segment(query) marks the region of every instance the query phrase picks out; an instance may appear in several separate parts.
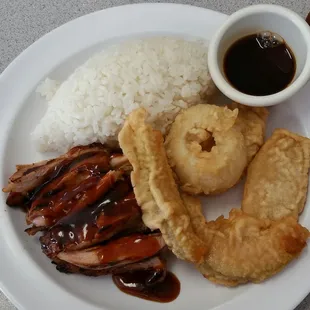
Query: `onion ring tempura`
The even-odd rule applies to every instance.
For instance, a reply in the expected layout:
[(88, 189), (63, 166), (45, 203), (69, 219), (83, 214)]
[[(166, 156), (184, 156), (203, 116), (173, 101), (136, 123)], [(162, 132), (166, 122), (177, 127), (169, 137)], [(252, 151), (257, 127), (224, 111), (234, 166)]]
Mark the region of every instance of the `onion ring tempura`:
[[(165, 144), (170, 166), (173, 168), (181, 184), (182, 190), (191, 194), (206, 193), (204, 194), (220, 193), (225, 191), (235, 185), (240, 179), (247, 164), (247, 151), (244, 137), (240, 130), (234, 127), (238, 114), (238, 109), (232, 110), (226, 107), (222, 107), (206, 104), (199, 104), (183, 111), (179, 113), (171, 127), (166, 139)], [(203, 149), (213, 137), (216, 144), (207, 150)]]

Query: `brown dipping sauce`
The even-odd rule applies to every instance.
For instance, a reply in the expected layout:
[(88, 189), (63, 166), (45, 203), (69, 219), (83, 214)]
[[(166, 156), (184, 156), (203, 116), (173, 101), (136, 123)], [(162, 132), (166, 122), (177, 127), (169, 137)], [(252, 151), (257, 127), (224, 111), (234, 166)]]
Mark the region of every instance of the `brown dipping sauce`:
[(290, 84), (294, 77), (296, 69), (296, 62), (293, 54), (282, 38), (279, 40), (259, 34), (253, 34), (244, 37), (235, 42), (228, 50), (224, 58), (224, 71), (228, 80), (234, 88), (246, 94), (257, 96), (262, 96), (274, 94), (283, 90)]
[(116, 286), (123, 292), (133, 296), (148, 300), (164, 303), (170, 302), (176, 299), (180, 292), (180, 283), (176, 276), (168, 270), (163, 280), (158, 281), (158, 278), (162, 278), (162, 275), (158, 274), (153, 270), (138, 270), (134, 271), (127, 272), (120, 274), (113, 275), (113, 280)]
[(310, 12), (309, 12), (306, 18), (306, 22), (310, 25)]

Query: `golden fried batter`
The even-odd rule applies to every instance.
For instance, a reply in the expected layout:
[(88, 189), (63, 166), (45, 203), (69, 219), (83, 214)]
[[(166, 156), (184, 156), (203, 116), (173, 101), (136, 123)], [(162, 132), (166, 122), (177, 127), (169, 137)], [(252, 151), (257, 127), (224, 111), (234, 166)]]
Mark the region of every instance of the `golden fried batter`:
[(146, 112), (142, 108), (131, 113), (119, 135), (119, 143), (133, 167), (132, 180), (137, 200), (142, 209), (144, 223), (152, 229), (160, 229), (167, 244), (174, 253), (180, 258), (194, 263), (204, 276), (214, 282), (231, 286), (251, 281), (256, 282), (262, 281), (278, 272), (293, 259), (297, 257), (305, 246), (309, 233), (307, 229), (298, 224), (296, 218), (290, 217), (277, 221), (263, 220), (257, 219), (238, 210), (232, 210), (228, 219), (221, 217), (215, 221), (207, 222), (202, 214), (199, 201), (193, 197), (180, 195), (167, 161), (161, 133), (152, 129), (150, 125), (145, 124)]
[(250, 163), (263, 144), (265, 135), (266, 123), (268, 115), (268, 110), (263, 107), (251, 107), (243, 105), (234, 102), (228, 107), (231, 109), (238, 109), (238, 116), (234, 127), (240, 130), (244, 137), (247, 153), (248, 163)]
[(307, 194), (308, 182), (308, 176), (310, 161), (310, 139), (295, 134), (283, 129), (277, 129), (263, 146), (249, 166), (244, 192), (242, 207), (243, 211), (258, 218), (270, 219), (276, 220), (289, 215), (296, 217), (302, 212), (305, 204)]
[(131, 113), (125, 123), (123, 128), (119, 134), (118, 138), (121, 148), (133, 167), (131, 178), (136, 198), (141, 208), (143, 213), (142, 217), (145, 224), (151, 229), (160, 229), (165, 241), (177, 257), (194, 263), (201, 262), (206, 252), (206, 248), (201, 240), (196, 236), (190, 221), (189, 215), (174, 180), (172, 172), (168, 164), (163, 145), (163, 138), (160, 132), (152, 129), (150, 125), (145, 124), (146, 112), (143, 108)]
[[(166, 139), (165, 144), (170, 166), (173, 168), (184, 191), (193, 194), (203, 193), (207, 194), (223, 192), (235, 185), (240, 179), (247, 164), (247, 151), (242, 133), (234, 127), (238, 114), (238, 108), (232, 111), (226, 107), (219, 107), (214, 105), (204, 104), (199, 104), (179, 113), (171, 127)], [(212, 134), (216, 144), (209, 151), (205, 151), (201, 145), (210, 139)]]
[(275, 274), (285, 267), (292, 259), (298, 255), (306, 245), (306, 241), (309, 235), (308, 230), (297, 224), (294, 218), (288, 217), (280, 221), (261, 220), (247, 215), (240, 210), (234, 209), (231, 211), (228, 220), (221, 216), (216, 220), (205, 224), (205, 219), (202, 214), (200, 206), (187, 205), (189, 212), (193, 218), (192, 222), (197, 234), (203, 238), (210, 249), (204, 263), (196, 265), (205, 277), (215, 283), (230, 286), (234, 286), (242, 283), (251, 282), (260, 282), (269, 277)]

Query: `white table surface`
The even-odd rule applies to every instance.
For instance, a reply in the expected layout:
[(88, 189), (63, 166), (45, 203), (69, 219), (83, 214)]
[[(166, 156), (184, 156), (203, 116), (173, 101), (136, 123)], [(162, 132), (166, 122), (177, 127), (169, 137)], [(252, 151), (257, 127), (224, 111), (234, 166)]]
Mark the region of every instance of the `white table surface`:
[[(0, 0), (0, 74), (12, 60), (26, 48), (39, 38), (46, 33), (68, 21), (91, 12), (114, 6), (142, 2), (171, 2), (187, 4), (208, 8), (229, 14), (241, 8), (252, 4), (267, 3), (280, 4), (293, 10), (304, 17), (310, 12), (310, 0), (274, 0), (270, 1), (252, 0), (182, 0), (156, 1), (152, 0), (148, 1), (124, 0)], [(4, 295), (0, 292), (0, 310), (11, 310), (16, 309)], [(295, 310), (310, 310), (310, 293), (308, 296)], [(269, 309), (272, 310), (282, 310), (280, 309)], [(0, 264), (1, 262), (1, 252), (0, 254)]]

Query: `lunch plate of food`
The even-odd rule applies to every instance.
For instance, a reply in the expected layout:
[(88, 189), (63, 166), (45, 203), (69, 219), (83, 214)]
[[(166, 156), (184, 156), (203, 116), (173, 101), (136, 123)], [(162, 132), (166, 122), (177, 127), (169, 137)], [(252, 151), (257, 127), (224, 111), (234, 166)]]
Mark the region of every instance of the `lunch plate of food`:
[(306, 22), (296, 14), (280, 6), (262, 5), (249, 7), (230, 16), (197, 7), (168, 4), (141, 4), (113, 8), (81, 17), (54, 30), (37, 41), (13, 61), (0, 77), (1, 116), (0, 129), (1, 184), (2, 190), (0, 213), (0, 244), (1, 248), (0, 287), (19, 309), (150, 309), (205, 309), (230, 310), (293, 309), (309, 292), (310, 253), (307, 247), (310, 225), (310, 205), (307, 199), (310, 159), (310, 117), (308, 80), (310, 76), (310, 30)]

